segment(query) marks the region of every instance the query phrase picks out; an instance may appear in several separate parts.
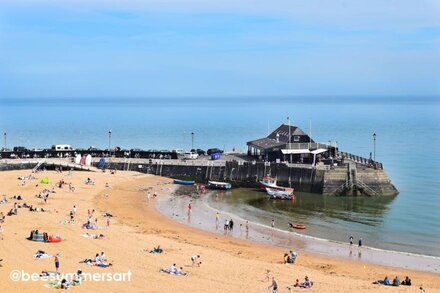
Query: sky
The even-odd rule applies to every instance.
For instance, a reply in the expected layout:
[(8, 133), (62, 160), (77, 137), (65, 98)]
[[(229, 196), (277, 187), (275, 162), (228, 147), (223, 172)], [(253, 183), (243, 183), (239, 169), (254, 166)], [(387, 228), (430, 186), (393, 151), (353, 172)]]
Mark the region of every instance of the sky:
[(233, 0), (186, 0), (153, 1), (149, 0), (58, 0), (0, 0), (0, 98), (153, 97), (204, 97), (265, 96), (269, 97), (310, 96), (440, 96), (440, 0), (427, 0), (410, 1), (406, 0), (331, 1), (325, 0)]

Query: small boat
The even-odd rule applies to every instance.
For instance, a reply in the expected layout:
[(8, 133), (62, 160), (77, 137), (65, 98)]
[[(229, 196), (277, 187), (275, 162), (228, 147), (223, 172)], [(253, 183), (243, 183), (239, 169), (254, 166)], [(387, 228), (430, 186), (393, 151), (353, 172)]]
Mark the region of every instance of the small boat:
[(293, 199), (294, 195), (293, 194), (293, 190), (279, 190), (270, 188), (266, 188), (266, 191), (267, 193), (271, 199), (280, 199), (289, 200)]
[(290, 223), (289, 222), (290, 228), (299, 229), (301, 230), (306, 229), (306, 226), (301, 224), (294, 224)]
[(226, 190), (231, 189), (232, 185), (230, 183), (224, 182), (208, 181), (208, 187), (211, 189), (217, 189)]
[(266, 190), (268, 188), (276, 190), (292, 192), (295, 190), (292, 188), (278, 186), (277, 183), (276, 179), (272, 178), (273, 177), (266, 176), (261, 180), (259, 181), (260, 185), (260, 189)]
[(174, 184), (187, 185), (194, 185), (195, 183), (195, 181), (185, 180), (174, 179)]

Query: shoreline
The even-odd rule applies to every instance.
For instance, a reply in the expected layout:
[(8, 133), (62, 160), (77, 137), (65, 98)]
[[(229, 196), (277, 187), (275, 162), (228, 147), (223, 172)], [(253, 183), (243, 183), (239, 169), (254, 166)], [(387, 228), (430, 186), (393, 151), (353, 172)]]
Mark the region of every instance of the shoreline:
[[(306, 252), (320, 255), (369, 264), (374, 264), (398, 268), (411, 269), (426, 272), (440, 274), (440, 257), (400, 251), (396, 251), (366, 246), (359, 248), (357, 244), (349, 245), (348, 243), (302, 234), (294, 231), (290, 231), (272, 227), (253, 221), (248, 221), (250, 225), (250, 231), (253, 236), (245, 237), (236, 233), (227, 234), (239, 239), (245, 238), (249, 241), (267, 244), (288, 249), (294, 249), (302, 252)], [(243, 224), (247, 221), (241, 217), (229, 212), (222, 211), (209, 205), (210, 198), (215, 191), (204, 193), (198, 199), (180, 196), (181, 197), (171, 195), (157, 202), (156, 207), (162, 214), (174, 220), (189, 226), (198, 228), (202, 230), (224, 235), (221, 229), (214, 229), (212, 224), (208, 225), (205, 223), (214, 223), (214, 213), (219, 212), (221, 216), (220, 225), (223, 228), (224, 214), (233, 219), (236, 224)], [(196, 214), (192, 211), (192, 218), (197, 217), (198, 224), (194, 224), (194, 218), (188, 223), (188, 218), (185, 214), (187, 205), (190, 200), (193, 206), (193, 210), (198, 209)], [(185, 203), (180, 205), (172, 202), (179, 199)]]

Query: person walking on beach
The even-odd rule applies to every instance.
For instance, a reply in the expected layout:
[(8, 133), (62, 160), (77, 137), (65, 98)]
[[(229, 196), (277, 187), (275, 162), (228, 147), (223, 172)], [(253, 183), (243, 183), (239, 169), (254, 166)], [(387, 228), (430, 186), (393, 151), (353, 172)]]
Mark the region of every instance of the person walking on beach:
[(56, 254), (54, 257), (54, 262), (57, 275), (59, 272), (59, 264), (60, 266), (59, 259), (59, 254)]
[(147, 193), (147, 202), (149, 205), (150, 201), (151, 195), (149, 191)]
[(276, 220), (272, 219), (271, 226), (273, 229), (275, 226), (275, 221)]
[(353, 237), (351, 234), (349, 238), (350, 245), (353, 245)]
[(233, 230), (233, 227), (234, 223), (232, 219), (229, 221), (229, 229), (232, 233)]
[(190, 214), (191, 213), (192, 207), (191, 203), (189, 203), (188, 206), (188, 214)]
[(0, 226), (0, 240), (3, 240), (3, 229), (1, 225)]
[(106, 224), (107, 226), (107, 230), (109, 228), (110, 224), (110, 217), (107, 216)]
[(358, 242), (358, 246), (361, 247), (362, 245), (362, 238), (360, 238)]
[(272, 283), (268, 288), (269, 291), (271, 288), (273, 293), (277, 293), (278, 291), (277, 292), (278, 288), (278, 285), (276, 280), (275, 277), (272, 277)]

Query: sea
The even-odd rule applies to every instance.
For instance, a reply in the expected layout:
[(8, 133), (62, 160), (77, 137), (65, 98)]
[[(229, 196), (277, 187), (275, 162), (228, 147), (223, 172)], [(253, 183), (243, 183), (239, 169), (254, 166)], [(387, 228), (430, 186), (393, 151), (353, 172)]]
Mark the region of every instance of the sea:
[[(191, 98), (90, 98), (76, 99), (70, 98), (48, 99), (0, 99), (0, 130), (3, 135), (0, 146), (4, 147), (5, 139), (7, 147), (22, 146), (29, 148), (50, 148), (52, 144), (69, 144), (76, 148), (119, 146), (128, 149), (134, 148), (162, 150), (199, 148), (204, 149), (216, 147), (229, 151), (247, 151), (246, 142), (263, 137), (290, 118), (291, 124), (299, 127), (306, 132), (317, 142), (337, 144), (340, 150), (368, 158), (371, 152), (384, 167), (392, 182), (400, 192), (397, 196), (375, 198), (355, 197), (332, 197), (315, 194), (298, 193), (295, 203), (268, 201), (263, 193), (250, 189), (236, 189), (219, 201), (209, 202), (216, 208), (268, 226), (273, 218), (281, 229), (288, 229), (287, 222), (299, 222), (307, 225), (306, 234), (313, 237), (345, 242), (351, 233), (357, 241), (361, 236), (365, 245), (381, 249), (400, 251), (440, 257), (440, 97), (330, 97), (247, 97), (225, 98), (221, 97)], [(373, 137), (376, 133), (375, 151)]]

